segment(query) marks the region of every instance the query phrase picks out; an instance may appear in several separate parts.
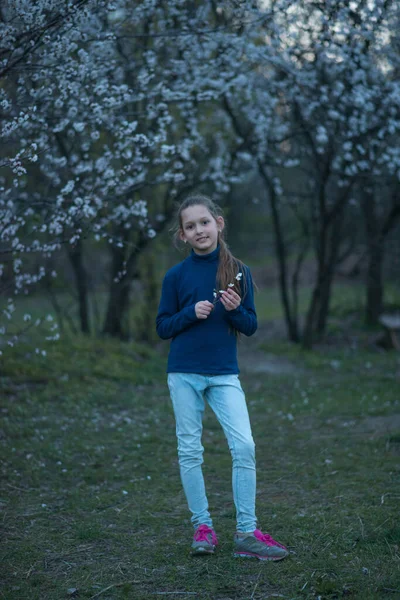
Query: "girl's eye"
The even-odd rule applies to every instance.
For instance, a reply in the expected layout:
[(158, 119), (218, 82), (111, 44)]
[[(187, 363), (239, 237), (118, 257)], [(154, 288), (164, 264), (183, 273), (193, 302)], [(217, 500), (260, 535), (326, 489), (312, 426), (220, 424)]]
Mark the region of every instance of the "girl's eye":
[(206, 224), (210, 221), (206, 220), (205, 220), (204, 219), (203, 224)]

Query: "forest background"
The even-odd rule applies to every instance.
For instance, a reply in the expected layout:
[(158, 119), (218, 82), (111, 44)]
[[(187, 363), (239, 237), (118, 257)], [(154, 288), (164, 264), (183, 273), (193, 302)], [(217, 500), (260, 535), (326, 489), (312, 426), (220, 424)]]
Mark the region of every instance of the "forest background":
[(29, 299), (47, 296), (56, 329), (154, 341), (154, 319), (162, 273), (181, 256), (173, 253), (168, 233), (176, 204), (191, 192), (202, 191), (221, 203), (226, 211), (231, 249), (253, 267), (261, 290), (277, 289), (286, 328), (281, 334), (309, 348), (326, 333), (334, 284), (345, 284), (362, 321), (374, 326), (385, 309), (395, 310), (399, 275), (399, 102), (398, 7), (392, 2), (331, 3), (323, 10), (317, 2), (282, 3), (174, 4), (168, 9), (153, 2), (70, 3), (61, 9), (56, 2), (39, 3), (33, 11), (24, 13), (24, 4), (2, 8), (2, 171), (1, 288), (3, 303), (1, 332), (6, 345), (14, 345), (21, 327), (44, 322)]

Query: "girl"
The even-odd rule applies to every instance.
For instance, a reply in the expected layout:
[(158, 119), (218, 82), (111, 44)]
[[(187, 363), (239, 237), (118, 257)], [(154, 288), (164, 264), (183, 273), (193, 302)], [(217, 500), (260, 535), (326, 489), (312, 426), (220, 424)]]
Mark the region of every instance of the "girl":
[(181, 479), (195, 530), (192, 546), (192, 554), (213, 553), (218, 542), (209, 511), (201, 465), (203, 461), (202, 420), (206, 400), (213, 410), (226, 435), (233, 461), (232, 483), (237, 522), (237, 531), (234, 536), (234, 556), (253, 557), (263, 560), (281, 560), (289, 554), (286, 548), (256, 528), (255, 503), (256, 483), (255, 450), (245, 398), (238, 375), (236, 340), (238, 334), (252, 335), (258, 329), (253, 297), (253, 284), (249, 269), (231, 254), (224, 240), (224, 220), (220, 210), (214, 202), (205, 196), (193, 196), (186, 199), (178, 210), (175, 238), (189, 244), (191, 252), (188, 257), (166, 273), (156, 322), (157, 332), (162, 339), (172, 338), (168, 361), (168, 384), (175, 416)]

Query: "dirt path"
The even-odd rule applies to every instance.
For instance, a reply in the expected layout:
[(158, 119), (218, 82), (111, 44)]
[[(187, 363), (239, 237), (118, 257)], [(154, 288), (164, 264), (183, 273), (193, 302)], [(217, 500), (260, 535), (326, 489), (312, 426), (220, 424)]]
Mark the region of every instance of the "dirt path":
[(268, 326), (262, 325), (252, 337), (247, 338), (243, 335), (238, 344), (238, 355), (240, 371), (244, 374), (262, 373), (279, 375), (282, 374), (293, 374), (300, 373), (300, 369), (293, 363), (284, 357), (265, 352), (259, 348), (263, 340), (268, 339)]

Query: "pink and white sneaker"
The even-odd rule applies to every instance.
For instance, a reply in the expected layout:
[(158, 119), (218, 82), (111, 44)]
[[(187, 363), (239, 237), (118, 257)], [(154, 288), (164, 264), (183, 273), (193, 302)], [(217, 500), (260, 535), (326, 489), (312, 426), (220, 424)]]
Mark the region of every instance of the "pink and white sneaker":
[(289, 553), (286, 547), (276, 541), (268, 534), (263, 534), (260, 530), (256, 529), (254, 532), (242, 537), (236, 533), (234, 537), (234, 557), (256, 558), (260, 560), (265, 560), (276, 561), (284, 559)]
[(215, 548), (218, 543), (217, 537), (215, 531), (207, 525), (202, 524), (196, 530), (194, 534), (192, 543), (191, 550), (192, 555), (199, 555), (210, 554), (214, 553)]

